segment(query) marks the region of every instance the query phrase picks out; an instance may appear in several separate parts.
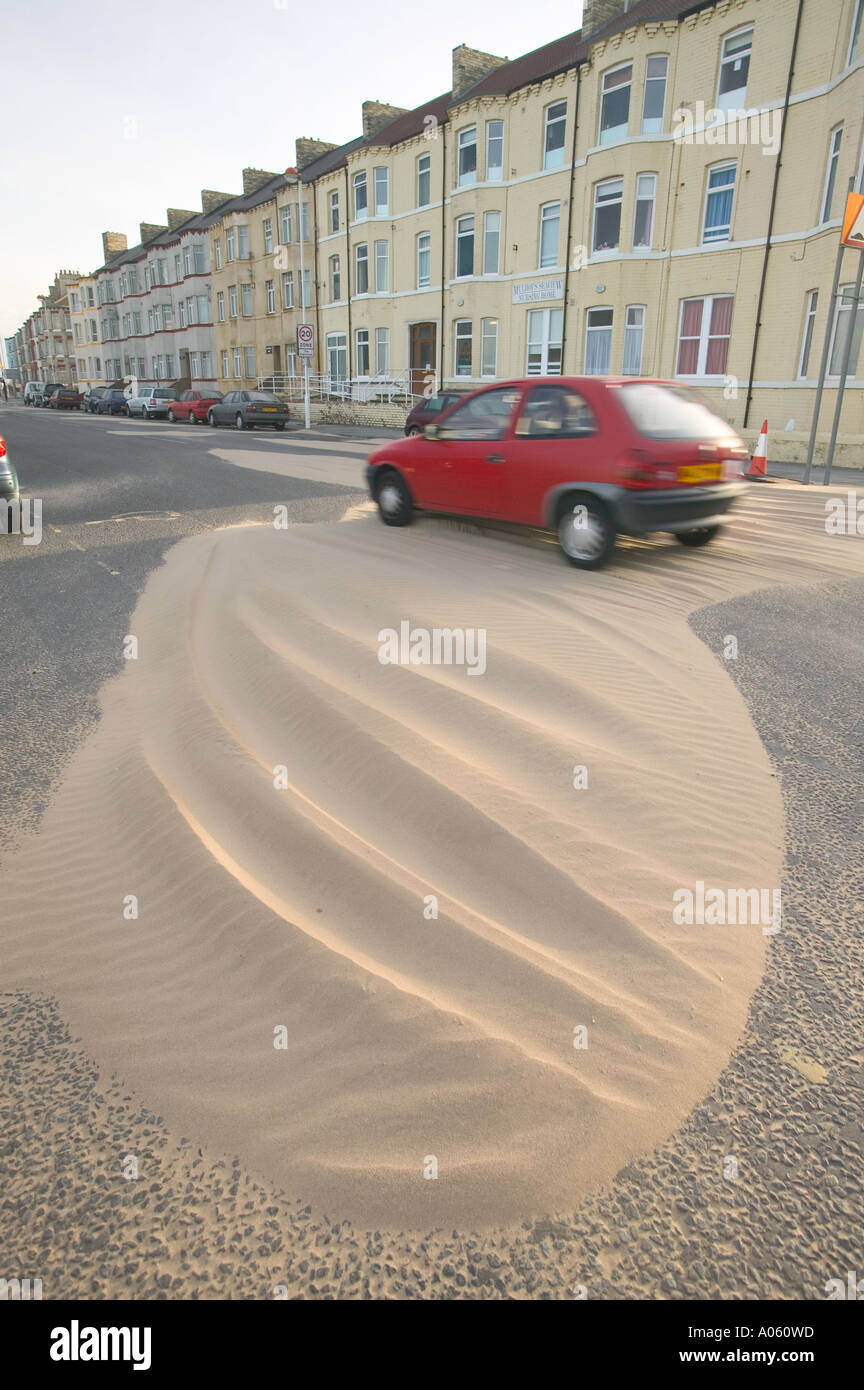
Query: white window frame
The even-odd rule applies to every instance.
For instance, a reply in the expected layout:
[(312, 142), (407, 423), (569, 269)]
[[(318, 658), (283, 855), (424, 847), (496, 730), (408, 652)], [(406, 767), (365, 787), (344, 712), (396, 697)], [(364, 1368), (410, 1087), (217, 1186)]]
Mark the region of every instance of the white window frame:
[(339, 254), (329, 257), (329, 280), (330, 286), (331, 302), (338, 302), (341, 297), (341, 258)]
[(386, 239), (376, 241), (374, 246), (375, 264), (375, 293), (389, 293), (390, 248), (389, 243)]
[[(654, 238), (658, 175), (653, 172), (644, 172), (636, 174), (635, 187), (632, 246), (633, 250), (640, 250), (647, 251), (652, 247)], [(647, 241), (637, 242), (637, 222), (640, 205), (650, 203), (651, 210), (649, 220)], [(649, 196), (640, 190), (640, 182), (650, 180), (651, 192)]]
[(294, 293), (294, 280), (293, 271), (285, 271), (282, 275), (282, 304), (284, 309), (293, 309), (295, 306)]
[(254, 305), (252, 287), (251, 281), (240, 284), (240, 294), (241, 316), (246, 317), (254, 316)]
[(819, 225), (824, 225), (831, 221), (831, 211), (836, 189), (836, 178), (843, 136), (844, 126), (840, 123), (832, 129), (829, 136), (828, 153), (825, 176), (820, 204), (820, 214)]
[[(501, 212), (497, 210), (487, 210), (483, 216), (483, 251), (482, 272), (483, 276), (497, 276), (500, 272), (501, 228)], [(494, 246), (494, 258), (489, 252)]]
[(291, 208), (289, 204), (285, 204), (279, 210), (279, 220), (280, 244), (286, 245), (291, 243), (293, 234), (293, 228)]
[[(453, 379), (466, 378), (470, 379), (473, 371), (473, 321), (469, 319), (459, 319), (454, 322), (454, 334)], [(468, 342), (470, 346), (470, 355), (467, 370), (460, 370), (459, 361), (459, 342)]]
[(265, 282), (266, 302), (266, 310), (267, 314), (274, 314), (276, 310), (275, 282), (270, 279)]
[[(678, 328), (675, 343), (675, 359), (676, 367), (674, 378), (688, 381), (703, 378), (710, 380), (722, 380), (726, 373), (712, 373), (709, 377), (706, 371), (707, 355), (711, 339), (710, 328), (714, 301), (720, 299), (732, 299), (734, 305), (734, 295), (730, 294), (688, 296), (680, 301)], [(701, 301), (702, 307), (697, 365), (696, 373), (678, 373), (677, 365), (679, 357), (685, 305), (695, 300)], [(728, 347), (731, 340), (731, 321), (730, 330), (727, 340), (727, 356), (725, 366), (728, 370)]]
[[(654, 54), (646, 56), (641, 125), (641, 134), (657, 134), (662, 133), (665, 115), (666, 98), (668, 82), (669, 56), (665, 54)], [(663, 99), (660, 116), (647, 116), (646, 110), (649, 86), (652, 88), (662, 82), (663, 88)], [(664, 63), (663, 76), (649, 76), (649, 65), (653, 63)]]
[(376, 327), (375, 332), (375, 375), (380, 376), (385, 376), (389, 374), (390, 368), (390, 331), (388, 327)]
[[(390, 203), (389, 194), (389, 169), (385, 166), (378, 166), (373, 169), (373, 186), (375, 217), (388, 216)], [(383, 188), (383, 199), (381, 194)]]
[[(431, 153), (425, 153), (418, 156), (416, 162), (416, 204), (418, 208), (430, 205), (431, 201)], [(425, 178), (427, 183), (426, 198), (422, 194), (422, 182)]]
[[(733, 237), (731, 231), (735, 210), (735, 195), (737, 180), (737, 161), (726, 160), (707, 167), (701, 241), (704, 246), (727, 242)], [(731, 202), (728, 224), (715, 224), (714, 229), (709, 229), (708, 222), (710, 200), (724, 193), (731, 188)], [(724, 183), (711, 188), (711, 176), (731, 170), (732, 178)], [(720, 235), (708, 234), (719, 229)]]
[(244, 363), (244, 378), (251, 380), (256, 380), (256, 357), (254, 345), (244, 345), (243, 351)]
[(860, 57), (864, 56), (864, 52), (855, 56), (854, 50), (861, 42), (864, 31), (864, 0), (857, 0), (857, 4), (853, 11), (849, 45), (847, 53), (847, 68)]
[(818, 309), (818, 289), (812, 289), (807, 292), (805, 300), (805, 312), (798, 366), (797, 378), (801, 380), (808, 380), (809, 358), (815, 335), (815, 320)]
[[(541, 206), (540, 213), (538, 239), (538, 269), (544, 269), (557, 268), (560, 249), (561, 201), (554, 201)], [(544, 237), (548, 239), (547, 230), (554, 223), (556, 227), (554, 239), (554, 259), (549, 259), (552, 253), (547, 247), (544, 251)]]
[[(370, 356), (370, 346), (369, 329), (364, 327), (355, 330), (355, 361), (356, 377), (369, 378), (371, 361)], [(361, 367), (361, 349), (365, 355), (365, 367)]]
[[(368, 243), (356, 243), (355, 248), (355, 277), (354, 281), (355, 287), (355, 295), (361, 296), (369, 293), (369, 253)], [(364, 289), (360, 290), (360, 273), (361, 263), (364, 267), (366, 284)]]
[[(347, 334), (343, 331), (334, 331), (326, 334), (325, 346), (327, 365), (327, 375), (331, 380), (344, 381), (348, 379), (350, 368)], [(336, 353), (337, 365), (341, 356), (345, 366), (344, 375), (338, 370), (334, 373), (332, 354)]]
[(273, 244), (272, 219), (268, 217), (263, 219), (263, 223), (262, 227), (263, 231), (264, 251), (268, 255), (273, 253)]
[[(474, 274), (474, 267), (476, 250), (475, 243), (475, 219), (473, 214), (468, 214), (456, 220), (456, 252), (455, 279), (464, 279), (471, 278)], [(461, 244), (470, 238), (471, 242), (471, 269), (466, 272), (459, 272)]]
[[(584, 375), (608, 375), (611, 367), (611, 360), (612, 340), (614, 328), (614, 308), (609, 305), (597, 305), (589, 307), (586, 312)], [(589, 343), (602, 335), (608, 351), (606, 351), (605, 364), (602, 370), (597, 370), (589, 366)], [(592, 324), (592, 315), (598, 314), (610, 315), (610, 323)]]
[(497, 363), (499, 320), (496, 316), (481, 319), (481, 363), (480, 374), (482, 378), (495, 378), (497, 374)]
[(236, 380), (242, 380), (242, 349), (238, 346), (233, 347), (233, 378)]
[(339, 194), (338, 190), (334, 190), (329, 193), (329, 228), (331, 235), (339, 232)]
[[(625, 328), (622, 355), (622, 374), (630, 376), (641, 376), (644, 350), (645, 325), (647, 309), (645, 305), (628, 305), (625, 309)], [(631, 370), (628, 366), (628, 347), (635, 362), (635, 369)], [(638, 356), (632, 348), (638, 332)]]
[[(355, 172), (352, 183), (354, 215), (354, 221), (365, 220), (368, 216), (368, 187), (366, 170)], [(362, 190), (362, 207), (359, 196)]]
[[(226, 231), (226, 256), (227, 262), (231, 263), (235, 260), (236, 250), (236, 237), (234, 227), (229, 227)], [(145, 277), (148, 273), (149, 269), (145, 273)]]
[[(850, 333), (854, 334), (857, 326), (855, 320), (859, 314), (864, 321), (864, 303), (854, 304), (855, 284), (853, 282), (838, 286), (838, 293), (834, 303), (830, 345), (827, 363), (826, 380), (836, 383), (840, 381), (840, 373), (832, 370), (834, 356), (841, 319), (841, 315), (852, 314)], [(857, 353), (857, 362), (850, 356), (850, 374), (846, 381), (857, 379), (858, 371), (861, 367), (861, 355), (864, 344), (864, 332)]]
[(221, 270), (222, 266), (222, 256), (221, 239), (215, 239), (213, 243), (214, 259), (214, 265), (216, 270)]
[[(526, 327), (526, 376), (533, 377), (537, 376), (562, 375), (563, 326), (564, 308), (543, 308), (527, 310)], [(539, 351), (539, 361), (532, 365), (531, 356)], [(558, 358), (557, 363), (550, 360), (552, 354), (557, 352)], [(539, 326), (540, 336), (533, 336)], [(553, 324), (556, 330), (553, 335)]]
[[(477, 181), (477, 129), (476, 124), (464, 128), (458, 132), (457, 141), (457, 187), (461, 188), (474, 185)], [(463, 157), (472, 147), (474, 151), (474, 169), (463, 170)]]
[[(727, 115), (731, 110), (745, 107), (747, 86), (749, 79), (749, 65), (753, 49), (754, 25), (751, 23), (737, 28), (724, 36), (721, 42), (715, 107)], [(742, 60), (746, 54), (748, 71), (743, 87), (733, 88), (723, 94), (720, 90), (724, 69), (728, 65)], [(749, 34), (750, 41), (748, 47), (727, 56), (727, 46)]]
[[(417, 289), (426, 288), (431, 285), (431, 232), (422, 232), (417, 235), (416, 248)], [(426, 264), (425, 274), (423, 269), (424, 259)]]
[[(591, 252), (592, 258), (616, 255), (620, 249), (622, 212), (623, 208), (623, 175), (599, 181), (594, 187)], [(615, 245), (602, 248), (597, 247), (597, 217), (599, 209), (617, 206), (618, 210), (618, 236)]]
[[(486, 122), (486, 135), (485, 148), (486, 152), (485, 175), (486, 182), (497, 182), (503, 179), (504, 120), (494, 119)], [(493, 143), (500, 145), (500, 162), (496, 164), (490, 157), (490, 151)]]
[[(544, 113), (543, 140), (543, 169), (562, 168), (565, 163), (565, 153), (567, 106), (567, 99), (559, 99), (545, 107)], [(549, 147), (549, 138), (551, 130), (556, 129), (561, 126), (561, 145), (551, 149)]]
[[(633, 64), (632, 60), (622, 64), (617, 64), (603, 73), (601, 77), (601, 90), (599, 108), (598, 145), (604, 145), (626, 139), (629, 128), (630, 104), (632, 94)], [(607, 96), (620, 91), (626, 87), (628, 94), (628, 108), (627, 121), (622, 125), (611, 127), (604, 133), (603, 126), (603, 113)], [(629, 79), (625, 82), (614, 83), (607, 86), (611, 78), (629, 69)]]

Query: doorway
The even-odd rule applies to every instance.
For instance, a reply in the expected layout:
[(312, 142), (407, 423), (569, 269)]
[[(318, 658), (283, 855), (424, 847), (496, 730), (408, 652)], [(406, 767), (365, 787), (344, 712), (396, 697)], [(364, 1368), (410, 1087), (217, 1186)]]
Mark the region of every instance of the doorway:
[(410, 353), (411, 389), (414, 396), (423, 396), (427, 377), (436, 374), (437, 325), (433, 322), (412, 324), (410, 328)]

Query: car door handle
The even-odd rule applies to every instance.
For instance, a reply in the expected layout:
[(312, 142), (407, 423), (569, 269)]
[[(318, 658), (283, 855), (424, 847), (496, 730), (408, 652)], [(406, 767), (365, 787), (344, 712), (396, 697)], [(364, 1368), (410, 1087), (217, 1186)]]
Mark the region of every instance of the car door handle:
[(503, 464), (505, 460), (504, 456), (499, 454), (491, 454), (487, 456), (487, 462), (495, 464)]

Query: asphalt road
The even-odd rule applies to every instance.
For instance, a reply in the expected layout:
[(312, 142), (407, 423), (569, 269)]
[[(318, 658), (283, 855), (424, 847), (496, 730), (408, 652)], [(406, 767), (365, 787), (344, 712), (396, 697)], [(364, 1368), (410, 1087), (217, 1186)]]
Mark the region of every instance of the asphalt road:
[[(17, 403), (0, 407), (0, 429), (21, 481), (22, 495), (42, 502), (42, 541), (27, 547), (20, 537), (0, 536), (0, 720), (15, 731), (15, 758), (8, 760), (0, 788), (0, 852), (16, 832), (35, 822), (69, 756), (97, 716), (97, 693), (102, 683), (123, 667), (122, 642), (138, 595), (169, 547), (186, 536), (226, 525), (274, 520), (274, 506), (285, 505), (292, 520), (311, 521), (338, 516), (363, 487), (363, 444), (347, 440), (345, 431), (275, 434), (271, 431), (245, 432), (31, 409)], [(296, 477), (262, 471), (270, 460), (319, 477)], [(256, 464), (241, 467), (213, 455), (214, 449)]]

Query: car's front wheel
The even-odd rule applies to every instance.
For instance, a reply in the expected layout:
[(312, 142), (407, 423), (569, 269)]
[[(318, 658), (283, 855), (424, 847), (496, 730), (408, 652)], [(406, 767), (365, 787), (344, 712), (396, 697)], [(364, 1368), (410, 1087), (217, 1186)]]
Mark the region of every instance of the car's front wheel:
[(676, 540), (682, 545), (693, 548), (706, 545), (714, 539), (721, 529), (720, 525), (714, 525), (683, 532), (674, 533)]
[(567, 561), (575, 567), (585, 569), (598, 569), (607, 563), (615, 547), (616, 529), (610, 509), (598, 498), (584, 494), (569, 497), (560, 512), (557, 526), (559, 543)]
[(207, 412), (207, 422), (210, 427), (215, 428), (217, 427), (217, 422), (212, 410)]
[(417, 426), (413, 426), (407, 431), (408, 437), (415, 437), (420, 436), (423, 432), (421, 428)]
[(411, 522), (413, 511), (413, 499), (402, 475), (394, 469), (388, 469), (379, 477), (377, 489), (377, 500), (381, 521), (390, 526), (406, 526)]
[(176, 423), (176, 418), (175, 413), (170, 408), (167, 415), (168, 422), (172, 423)]
[(274, 428), (278, 431), (284, 431), (286, 427), (285, 422), (277, 422)]

